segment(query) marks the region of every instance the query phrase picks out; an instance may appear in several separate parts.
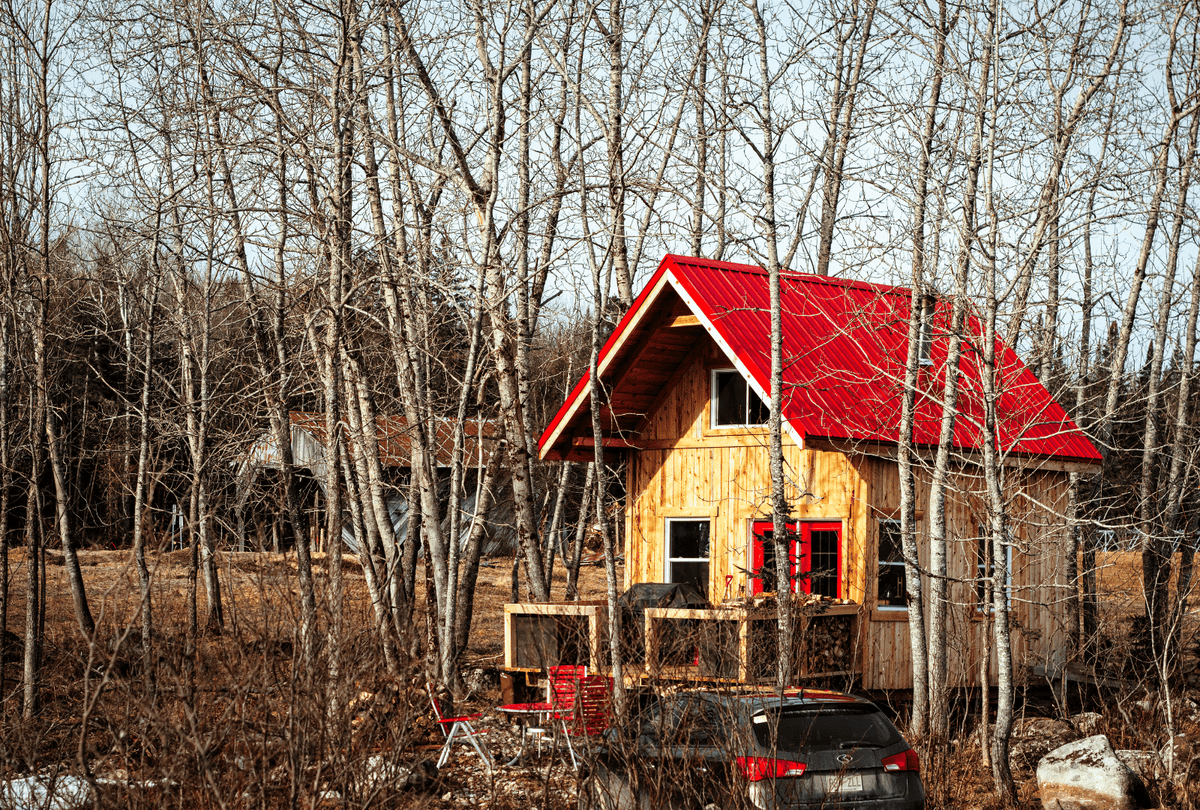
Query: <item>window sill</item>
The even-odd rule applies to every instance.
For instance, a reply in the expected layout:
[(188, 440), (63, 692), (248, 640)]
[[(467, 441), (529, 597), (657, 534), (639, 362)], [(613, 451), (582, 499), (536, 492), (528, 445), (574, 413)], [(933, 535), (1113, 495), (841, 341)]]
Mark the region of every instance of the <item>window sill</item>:
[(909, 611), (908, 607), (887, 609), (876, 606), (871, 613), (871, 620), (877, 622), (909, 622)]
[(755, 425), (751, 424), (741, 425), (713, 425), (709, 424), (705, 430), (706, 433), (713, 433), (725, 435), (732, 434), (757, 434), (768, 430), (768, 425)]

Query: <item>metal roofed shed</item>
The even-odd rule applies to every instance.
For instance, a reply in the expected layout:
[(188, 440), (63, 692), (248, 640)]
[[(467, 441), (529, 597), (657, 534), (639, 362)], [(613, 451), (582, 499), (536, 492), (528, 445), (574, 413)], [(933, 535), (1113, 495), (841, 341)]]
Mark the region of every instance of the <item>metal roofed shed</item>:
[[(407, 542), (409, 514), (407, 495), (413, 444), (412, 432), (405, 418), (397, 416), (381, 416), (376, 419), (376, 438), (381, 466), (387, 479), (384, 499), (397, 544)], [(293, 467), (309, 483), (307, 488), (325, 494), (326, 480), (325, 453), (326, 434), (324, 413), (316, 412), (291, 412), (289, 416)], [(464, 422), (464, 462), (466, 466), (465, 491), (462, 501), (463, 522), (460, 542), (465, 543), (475, 511), (476, 494), (473, 482), (475, 470), (485, 464), (497, 445), (499, 429), (492, 420), (475, 420)], [(263, 470), (280, 470), (280, 456), (271, 433), (266, 430), (242, 457), (236, 508), (241, 512), (246, 509), (259, 474)], [(487, 516), (489, 528), (482, 553), (489, 556), (511, 549), (516, 537), (510, 500), (495, 497)], [(453, 425), (450, 420), (439, 420), (435, 426), (439, 480), (439, 500), (446, 500), (453, 441)], [(359, 551), (351, 522), (347, 518), (342, 529), (343, 543), (355, 553)], [(443, 518), (443, 527), (448, 530), (450, 520)]]

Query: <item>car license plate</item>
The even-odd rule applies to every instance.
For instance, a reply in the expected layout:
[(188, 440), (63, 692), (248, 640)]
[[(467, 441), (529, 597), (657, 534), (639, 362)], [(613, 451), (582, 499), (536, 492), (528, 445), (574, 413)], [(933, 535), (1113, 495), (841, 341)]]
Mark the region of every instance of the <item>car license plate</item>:
[(846, 793), (861, 792), (863, 789), (863, 778), (860, 773), (855, 775), (845, 775), (840, 777), (833, 777), (837, 780), (834, 784), (833, 791), (841, 793)]

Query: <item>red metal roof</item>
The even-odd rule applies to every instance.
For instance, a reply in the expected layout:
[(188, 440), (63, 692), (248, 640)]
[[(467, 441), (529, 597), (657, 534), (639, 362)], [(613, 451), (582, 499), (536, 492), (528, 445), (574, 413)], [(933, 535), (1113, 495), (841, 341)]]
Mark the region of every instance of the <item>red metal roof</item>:
[[(896, 444), (906, 355), (910, 291), (902, 288), (785, 271), (781, 281), (784, 342), (784, 416), (794, 436), (806, 442), (816, 439)], [(617, 356), (646, 349), (648, 338), (632, 339), (634, 332), (652, 330), (653, 315), (673, 289), (764, 398), (769, 391), (770, 325), (768, 273), (756, 266), (668, 255), (603, 348), (600, 369), (606, 384), (613, 368), (637, 367), (640, 357)], [(1003, 450), (1018, 455), (1078, 462), (1100, 462), (1100, 454), (1011, 348), (997, 340), (999, 442)], [(979, 449), (983, 422), (983, 403), (980, 375), (983, 323), (970, 309), (962, 358), (954, 446), (963, 451)], [(937, 302), (931, 365), (921, 368), (913, 439), (921, 445), (938, 443), (951, 302)], [(542, 457), (563, 457), (570, 432), (591, 434), (586, 404), (589, 381), (586, 373), (544, 432), (540, 444)], [(621, 432), (621, 410), (614, 402), (606, 427)]]

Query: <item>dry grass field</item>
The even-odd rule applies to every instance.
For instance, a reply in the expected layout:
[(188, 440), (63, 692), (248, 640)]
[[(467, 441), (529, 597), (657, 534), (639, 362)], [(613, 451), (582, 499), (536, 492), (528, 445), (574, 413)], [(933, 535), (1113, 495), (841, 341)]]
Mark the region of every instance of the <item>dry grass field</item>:
[[(228, 634), (246, 640), (285, 637), (299, 624), (299, 594), (296, 559), (293, 553), (218, 553), (218, 565)], [(105, 636), (138, 627), (139, 596), (136, 571), (130, 551), (83, 550), (78, 553), (92, 611)], [(504, 603), (511, 601), (511, 558), (484, 561), (478, 578), (468, 662), (475, 666), (496, 666), (502, 657)], [(188, 595), (188, 551), (148, 554), (155, 625), (166, 635), (186, 632)], [(68, 644), (79, 636), (60, 552), (47, 551), (47, 635), (49, 642)], [(370, 625), (370, 602), (361, 567), (355, 555), (345, 554), (342, 563), (345, 587), (344, 619), (353, 627)], [(8, 628), (20, 634), (24, 625), (26, 568), (24, 549), (11, 549)], [(592, 565), (581, 566), (579, 586), (582, 600), (603, 598), (605, 587), (603, 567)], [(313, 564), (321, 605), (329, 598), (324, 588), (329, 578), (327, 554), (314, 553)], [(552, 592), (560, 598), (566, 587), (566, 570), (556, 565)], [(198, 614), (202, 625), (207, 614), (203, 583), (198, 583)], [(422, 605), (425, 598), (423, 568), (418, 569), (416, 602)]]
[[(504, 808), (559, 810), (573, 806), (574, 777), (565, 766), (502, 769), (492, 780), (466, 752), (453, 757), (433, 791), (355, 793), (354, 775), (368, 756), (384, 752), (401, 764), (431, 755), (440, 739), (425, 702), (419, 661), (411, 662), (407, 683), (396, 683), (387, 675), (377, 651), (365, 581), (356, 558), (343, 558), (345, 642), (337, 655), (341, 698), (328, 679), (304, 681), (296, 645), (299, 599), (294, 554), (224, 553), (218, 556), (227, 624), (222, 635), (204, 634), (194, 659), (184, 660), (188, 597), (187, 552), (151, 554), (158, 665), (153, 689), (137, 655), (139, 594), (130, 552), (85, 550), (79, 556), (102, 643), (89, 651), (76, 626), (60, 556), (48, 551), (44, 709), (33, 724), (19, 721), (20, 650), (5, 649), (0, 724), (0, 769), (6, 776), (57, 766), (75, 774), (83, 761), (96, 776), (128, 778), (124, 786), (104, 788), (105, 806), (317, 807), (335, 787), (347, 806), (457, 808), (483, 805)], [(462, 670), (492, 672), (502, 664), (503, 604), (511, 600), (512, 560), (486, 560), (477, 588), (470, 646), (460, 663)], [(1131, 552), (1100, 555), (1101, 617), (1116, 637), (1141, 610), (1140, 558)], [(937, 807), (992, 808), (990, 778), (970, 740), (961, 742), (950, 759), (926, 775), (944, 787)], [(483, 678), (466, 707), (484, 713), (481, 725), (490, 729), (489, 742), (506, 760), (518, 742), (506, 720), (492, 709), (500, 701), (494, 678)], [(21, 550), (10, 551), (8, 631), (23, 635), (25, 556)], [(585, 566), (581, 572), (582, 599), (604, 598), (605, 582), (601, 566)], [(327, 557), (318, 553), (315, 563), (323, 627), (329, 624)], [(353, 702), (345, 726), (331, 728), (325, 707), (347, 697)], [(1037, 806), (1036, 787), (1025, 774), (1021, 790), (1026, 806)], [(565, 571), (558, 566), (553, 582), (556, 597), (565, 589)], [(198, 585), (198, 621), (206, 621), (205, 591)], [(424, 605), (423, 577), (419, 577), (417, 604)]]
[[(126, 782), (103, 790), (104, 806), (159, 807), (166, 801), (184, 807), (341, 806), (326, 799), (335, 793), (352, 806), (474, 807), (486, 795), (488, 805), (528, 808), (535, 793), (543, 810), (573, 806), (574, 778), (561, 767), (553, 774), (512, 772), (493, 782), (465, 754), (454, 757), (432, 792), (391, 793), (385, 784), (365, 793), (358, 776), (373, 755), (403, 764), (435, 754), (441, 737), (430, 716), (419, 659), (403, 664), (404, 677), (398, 682), (389, 675), (380, 656), (365, 579), (354, 555), (343, 557), (343, 642), (336, 656), (337, 677), (322, 672), (306, 681), (298, 649), (299, 595), (294, 554), (222, 553), (218, 558), (226, 625), (222, 634), (202, 633), (195, 657), (185, 656), (188, 609), (187, 551), (150, 555), (157, 666), (152, 687), (140, 660), (138, 577), (129, 552), (85, 550), (78, 553), (100, 642), (90, 650), (77, 627), (60, 555), (48, 550), (41, 711), (33, 723), (20, 720), (20, 644), (25, 622), (26, 559), (23, 550), (10, 550), (8, 636), (0, 684), (0, 779), (50, 768), (74, 775), (86, 767), (102, 780)], [(502, 662), (503, 604), (511, 600), (512, 560), (486, 560), (476, 590), (471, 642), (459, 664), (465, 672), (493, 672)], [(316, 553), (314, 562), (321, 627), (330, 626), (328, 556)], [(605, 583), (602, 567), (583, 566), (580, 578), (581, 598), (603, 598)], [(494, 711), (486, 720), (499, 753), (515, 747), (517, 738)], [(499, 698), (492, 676), (483, 691), (468, 698), (472, 709), (491, 709)], [(203, 628), (208, 613), (203, 583), (196, 584), (199, 625)], [(325, 706), (345, 705), (343, 725), (332, 724)], [(552, 591), (561, 598), (567, 573), (558, 566)], [(423, 571), (419, 570), (416, 603), (425, 605)], [(424, 639), (427, 628), (417, 625), (413, 634)]]

